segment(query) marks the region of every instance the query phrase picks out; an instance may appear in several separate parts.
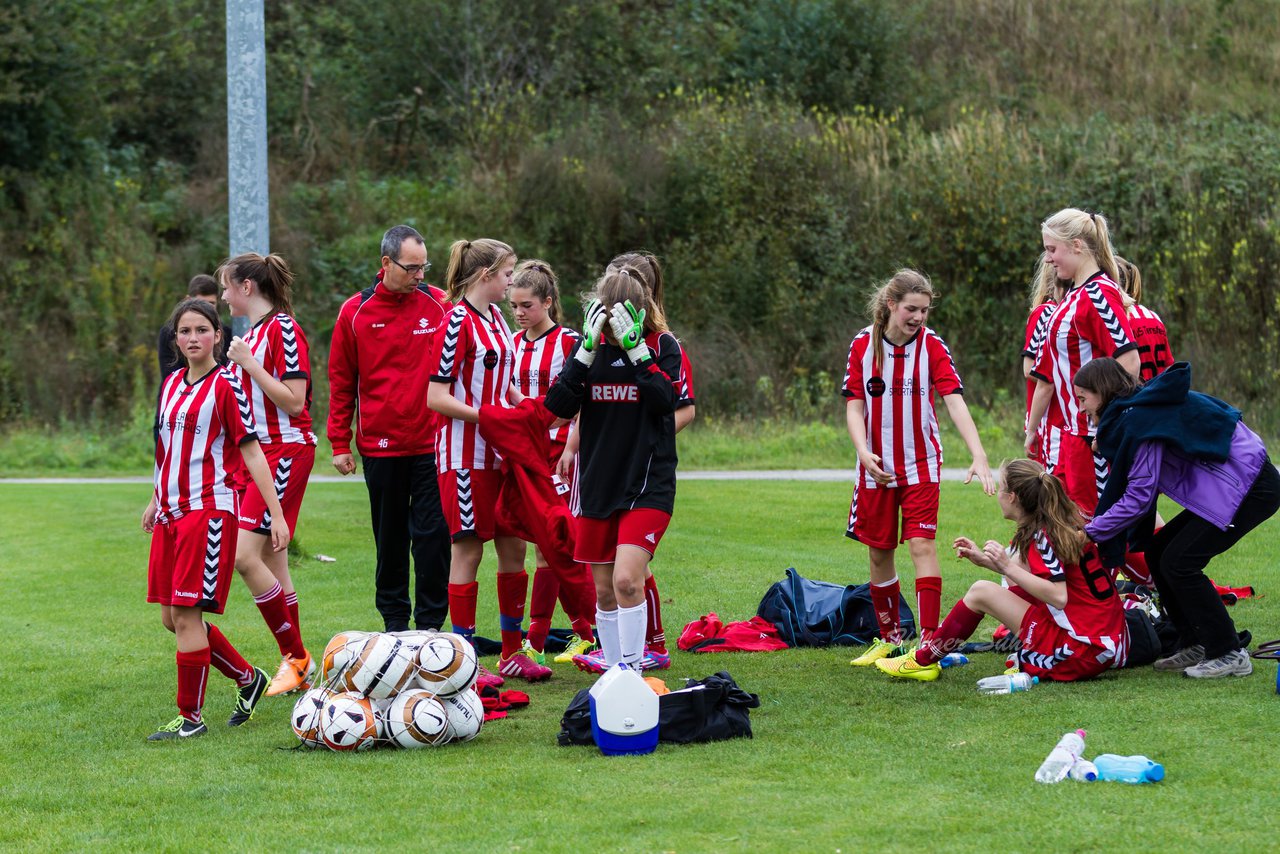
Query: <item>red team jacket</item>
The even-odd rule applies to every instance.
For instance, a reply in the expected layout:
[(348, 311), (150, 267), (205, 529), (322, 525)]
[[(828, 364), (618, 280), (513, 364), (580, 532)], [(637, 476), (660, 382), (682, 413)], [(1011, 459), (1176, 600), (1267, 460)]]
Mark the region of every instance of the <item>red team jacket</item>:
[(391, 293), (379, 282), (349, 298), (341, 307), (334, 330), (329, 360), (330, 400), (327, 433), (335, 455), (350, 453), (353, 416), (356, 428), (356, 448), (362, 456), (410, 456), (434, 453), (436, 418), (426, 403), (430, 376), (429, 359), (437, 331), (441, 329), (452, 306), (443, 291), (425, 284), (405, 294)]

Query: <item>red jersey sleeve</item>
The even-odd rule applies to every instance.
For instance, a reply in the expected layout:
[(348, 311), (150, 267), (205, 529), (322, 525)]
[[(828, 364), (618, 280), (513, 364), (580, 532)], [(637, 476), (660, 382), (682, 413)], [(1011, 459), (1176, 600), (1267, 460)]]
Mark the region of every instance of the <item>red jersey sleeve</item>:
[(237, 446), (250, 439), (257, 441), (258, 437), (250, 403), (238, 379), (224, 368), (219, 375), (222, 380), (215, 388), (217, 413), (222, 424), (225, 438)]
[(1065, 568), (1055, 551), (1048, 537), (1042, 530), (1034, 535), (1034, 547), (1025, 558), (1026, 565), (1030, 572), (1035, 575), (1053, 582), (1066, 582)]
[(866, 350), (870, 340), (870, 333), (865, 330), (856, 336), (851, 343), (846, 372), (841, 392), (846, 399), (866, 399), (863, 365)]
[(926, 344), (928, 352), (930, 376), (934, 390), (942, 396), (963, 392), (963, 386), (950, 351), (943, 339), (930, 330), (926, 330)]
[(274, 375), (283, 380), (302, 378), (310, 380), (309, 346), (304, 333), (293, 317), (286, 314), (281, 314), (276, 317), (276, 323), (272, 324), (270, 350), (273, 356), (273, 365), (270, 369)]
[(356, 294), (345, 303), (340, 310), (332, 335), (328, 364), (328, 376), (330, 387), (330, 397), (326, 431), (334, 455), (351, 454), (352, 424), (354, 414), (357, 383), (357, 364), (356, 343), (352, 324), (355, 311), (359, 304), (360, 294)]
[(682, 364), (678, 386), (679, 397), (677, 403), (677, 408), (694, 405), (695, 401), (693, 374), (687, 351), (684, 347), (681, 347)]
[(465, 358), (472, 348), (472, 335), (471, 324), (467, 322), (467, 308), (465, 302), (454, 307), (446, 317), (444, 329), (436, 335), (429, 364), (432, 382), (453, 382), (458, 376)]
[(1053, 302), (1045, 302), (1032, 309), (1029, 315), (1024, 336), (1023, 356), (1036, 359), (1048, 329), (1048, 322), (1054, 306)]
[(1085, 284), (1087, 302), (1093, 311), (1083, 311), (1076, 315), (1081, 333), (1096, 349), (1095, 357), (1119, 355), (1136, 348), (1131, 325), (1119, 289), (1104, 279), (1093, 279)]

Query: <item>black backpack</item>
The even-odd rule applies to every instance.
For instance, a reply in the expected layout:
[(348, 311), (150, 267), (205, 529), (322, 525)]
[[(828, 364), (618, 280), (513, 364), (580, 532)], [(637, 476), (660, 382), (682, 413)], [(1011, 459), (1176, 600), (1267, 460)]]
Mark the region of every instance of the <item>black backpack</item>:
[[(781, 638), (791, 646), (809, 646), (816, 647), (832, 645), (849, 646), (867, 644), (879, 636), (879, 629), (871, 600), (869, 583), (856, 586), (809, 580), (799, 575), (794, 568), (787, 568), (785, 579), (772, 585), (761, 600), (757, 612), (762, 618), (778, 626)], [(916, 635), (914, 616), (905, 596), (900, 599), (900, 619), (904, 640)]]

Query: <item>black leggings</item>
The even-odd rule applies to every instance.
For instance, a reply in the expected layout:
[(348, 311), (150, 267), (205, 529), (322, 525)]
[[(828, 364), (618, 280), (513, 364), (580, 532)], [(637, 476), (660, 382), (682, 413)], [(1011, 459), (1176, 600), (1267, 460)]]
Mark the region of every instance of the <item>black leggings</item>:
[(1160, 597), (1161, 606), (1181, 634), (1181, 646), (1204, 645), (1206, 658), (1217, 658), (1240, 647), (1236, 629), (1220, 596), (1203, 570), (1212, 558), (1224, 552), (1280, 509), (1280, 475), (1268, 459), (1237, 510), (1230, 526), (1224, 531), (1188, 509), (1180, 513), (1156, 534), (1146, 554)]

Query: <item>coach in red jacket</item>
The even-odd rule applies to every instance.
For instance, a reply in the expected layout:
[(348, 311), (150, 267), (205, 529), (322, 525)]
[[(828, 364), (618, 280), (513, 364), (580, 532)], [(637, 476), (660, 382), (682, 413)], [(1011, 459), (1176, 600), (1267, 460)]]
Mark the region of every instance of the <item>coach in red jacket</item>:
[(333, 465), (341, 475), (351, 474), (357, 468), (350, 446), (354, 414), (356, 447), (363, 461), (377, 555), (375, 604), (388, 631), (406, 631), (410, 616), (409, 553), (412, 548), (415, 573), (413, 616), (418, 629), (439, 629), (447, 616), (450, 542), (440, 503), (435, 466), (435, 414), (427, 407), (428, 359), (435, 336), (452, 306), (441, 291), (422, 282), (429, 264), (423, 238), (414, 228), (401, 224), (386, 231), (381, 243), (381, 272), (373, 285), (347, 299), (340, 310), (333, 334), (329, 360), (330, 404), (327, 431), (333, 450)]

